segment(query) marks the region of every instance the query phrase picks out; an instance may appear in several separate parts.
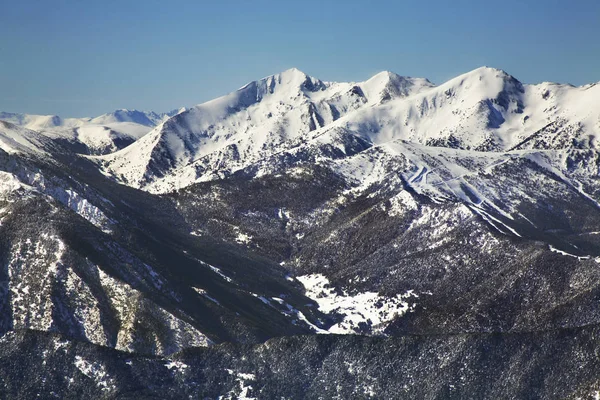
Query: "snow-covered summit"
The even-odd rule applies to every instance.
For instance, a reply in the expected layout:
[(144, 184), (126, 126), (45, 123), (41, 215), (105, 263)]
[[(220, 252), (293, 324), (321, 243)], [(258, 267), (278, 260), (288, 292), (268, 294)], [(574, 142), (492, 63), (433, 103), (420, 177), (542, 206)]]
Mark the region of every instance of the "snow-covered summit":
[(185, 110), (185, 108), (181, 108), (163, 113), (159, 113), (152, 111), (147, 111), (120, 109), (94, 117), (72, 118), (65, 118), (55, 115), (45, 115), (27, 114), (7, 112), (0, 112), (0, 120), (12, 123), (29, 129), (41, 131), (58, 128), (74, 128), (89, 124), (100, 125), (106, 125), (118, 123), (134, 123), (145, 126), (153, 127), (167, 119)]
[(466, 148), (477, 148), (485, 150), (502, 147), (507, 139), (507, 134), (501, 128), (505, 121), (514, 119), (523, 113), (525, 88), (523, 84), (503, 71), (497, 69), (482, 67), (457, 77), (439, 86), (427, 85), (428, 81), (424, 82), (423, 89), (412, 95), (397, 98), (390, 102), (358, 111), (346, 119), (340, 128), (354, 132), (376, 144), (398, 139), (412, 141), (429, 145)]
[[(575, 88), (565, 85), (550, 88), (548, 84), (525, 85), (504, 71), (495, 68), (481, 67), (436, 86), (426, 79), (405, 77), (386, 71), (377, 74), (366, 81), (357, 83), (326, 82), (308, 75), (297, 69), (292, 69), (251, 82), (233, 93), (193, 107), (158, 125), (152, 132), (129, 147), (99, 160), (107, 172), (128, 184), (157, 191), (171, 190), (199, 180), (209, 180), (244, 167), (279, 152), (304, 145), (317, 138), (334, 146), (343, 135), (351, 135), (376, 145), (398, 140), (409, 141), (426, 145), (485, 151), (507, 150), (524, 146), (532, 135), (541, 135), (551, 124), (562, 127), (560, 133), (569, 137), (598, 131), (592, 120), (599, 112), (590, 109), (590, 104), (598, 100), (595, 87)], [(585, 123), (586, 130), (578, 130), (577, 126)], [(564, 137), (558, 141), (564, 144), (570, 141)]]
[(418, 78), (404, 77), (389, 71), (382, 71), (363, 83), (362, 87), (368, 98), (374, 99), (379, 97), (379, 99), (384, 100), (400, 97), (405, 97), (415, 93), (434, 86), (428, 79), (422, 78)]
[(165, 113), (161, 113), (122, 109), (91, 118), (64, 118), (54, 115), (40, 115), (0, 112), (0, 120), (8, 122), (24, 128), (36, 131), (54, 140), (72, 144), (74, 149), (85, 154), (105, 154), (113, 152), (130, 144), (143, 136), (156, 126), (171, 117), (187, 109), (181, 108)]
[(128, 185), (156, 192), (170, 191), (196, 182), (217, 179), (278, 154), (289, 156), (293, 149), (320, 148), (321, 158), (346, 157), (349, 143), (360, 146), (376, 146), (399, 141), (404, 141), (432, 147), (447, 147), (472, 151), (505, 151), (538, 148), (595, 148), (600, 126), (600, 85), (573, 86), (548, 83), (527, 85), (500, 69), (481, 67), (436, 86), (425, 78), (404, 77), (388, 71), (381, 72), (363, 82), (331, 82), (312, 77), (295, 68), (248, 83), (236, 91), (193, 107), (160, 114), (121, 109), (83, 122), (51, 119), (36, 119), (35, 124), (81, 124), (72, 129), (73, 135), (99, 151), (87, 152), (101, 156), (94, 159), (107, 174)]
[(405, 78), (389, 72), (381, 73), (364, 82), (354, 83), (327, 82), (311, 77), (297, 69), (291, 69), (249, 83), (233, 93), (196, 106), (179, 114), (159, 125), (150, 133), (128, 148), (99, 160), (109, 173), (134, 186), (143, 186), (159, 177), (164, 177), (174, 170), (194, 165), (193, 170), (188, 168), (186, 180), (195, 180), (206, 173), (218, 172), (218, 165), (224, 165), (235, 168), (244, 166), (283, 149), (299, 145), (311, 139), (312, 135), (357, 110), (382, 104), (393, 99), (410, 96), (433, 86), (428, 80), (416, 78)]
[(0, 120), (1, 120), (33, 130), (38, 130), (53, 129), (59, 127), (74, 127), (82, 125), (89, 122), (90, 118), (62, 118), (56, 115), (41, 115), (27, 114), (4, 112), (0, 112)]
[(148, 113), (136, 110), (120, 109), (113, 112), (101, 115), (90, 120), (90, 122), (96, 124), (104, 125), (119, 122), (133, 122), (142, 125), (152, 127), (156, 126), (157, 122), (162, 119), (159, 115), (153, 112)]
[(118, 123), (134, 123), (149, 127), (154, 127), (171, 117), (180, 113), (187, 109), (183, 107), (181, 108), (172, 110), (168, 112), (160, 113), (152, 111), (146, 111), (123, 109), (116, 110), (110, 113), (104, 114), (91, 119), (90, 122), (94, 124), (107, 125)]
[(10, 154), (12, 153), (33, 154), (40, 154), (44, 153), (43, 146), (43, 138), (39, 133), (11, 123), (6, 121), (0, 120), (0, 150)]

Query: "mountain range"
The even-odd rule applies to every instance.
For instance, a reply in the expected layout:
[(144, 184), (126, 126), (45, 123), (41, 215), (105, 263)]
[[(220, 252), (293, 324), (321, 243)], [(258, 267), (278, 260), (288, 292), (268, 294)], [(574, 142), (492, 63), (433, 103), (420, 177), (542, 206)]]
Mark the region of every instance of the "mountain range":
[(35, 115), (0, 112), (0, 120), (7, 122), (29, 129), (42, 132), (55, 140), (71, 146), (73, 151), (80, 154), (103, 154), (112, 152), (125, 147), (140, 138), (161, 122), (186, 109), (182, 108), (165, 113), (146, 112), (135, 110), (122, 109), (93, 118), (64, 118), (54, 115)]
[[(382, 72), (363, 82), (325, 82), (293, 69), (249, 83), (233, 93), (202, 104), (165, 113), (120, 110), (91, 119), (0, 113), (0, 309), (0, 369), (7, 383), (2, 392), (5, 397), (135, 398), (396, 398), (593, 398), (600, 395), (597, 332), (600, 320), (600, 183), (599, 177), (600, 85), (525, 84), (500, 69), (481, 67), (437, 86), (427, 80)], [(32, 380), (20, 378), (14, 360), (37, 372)]]

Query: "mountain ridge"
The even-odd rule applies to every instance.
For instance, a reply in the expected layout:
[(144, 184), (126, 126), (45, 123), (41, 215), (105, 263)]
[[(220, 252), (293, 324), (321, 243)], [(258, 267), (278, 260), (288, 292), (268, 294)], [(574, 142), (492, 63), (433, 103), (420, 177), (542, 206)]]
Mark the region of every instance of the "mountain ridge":
[(28, 129), (40, 132), (54, 140), (70, 146), (76, 153), (85, 154), (107, 154), (123, 148), (139, 139), (151, 130), (154, 126), (184, 110), (183, 108), (178, 110), (173, 110), (167, 113), (144, 112), (136, 110), (121, 109), (92, 118), (63, 118), (50, 115), (34, 115), (0, 112), (0, 119)]
[(383, 71), (364, 82), (325, 82), (293, 69), (250, 83), (238, 91), (183, 111), (149, 128), (137, 113), (109, 116), (101, 124), (34, 130), (0, 120), (0, 368), (15, 384), (4, 391), (30, 397), (38, 393), (15, 365), (29, 365), (45, 374), (33, 383), (63, 393), (70, 388), (81, 394), (110, 396), (144, 388), (144, 394), (165, 389), (165, 397), (203, 392), (210, 397), (357, 397), (461, 398), (470, 397), (580, 398), (598, 393), (597, 333), (600, 322), (600, 183), (599, 175), (600, 86), (527, 85), (501, 70), (480, 67), (440, 85)]
[[(222, 177), (272, 154), (305, 145), (323, 135), (330, 136), (331, 146), (342, 146), (345, 139), (332, 139), (336, 137), (357, 136), (375, 145), (396, 140), (407, 140), (432, 146), (453, 147), (467, 150), (502, 151), (512, 149), (533, 134), (559, 136), (551, 146), (568, 146), (570, 136), (584, 145), (585, 133), (578, 126), (585, 122), (595, 136), (600, 128), (587, 113), (590, 106), (600, 95), (592, 88), (524, 84), (502, 70), (482, 66), (436, 87), (423, 78), (408, 78), (384, 71), (361, 83), (326, 82), (310, 77), (295, 68), (254, 81), (227, 95), (196, 106), (157, 127), (144, 139), (123, 150), (102, 157), (97, 160), (106, 173), (127, 184), (159, 192), (177, 189), (198, 181)], [(572, 111), (562, 105), (568, 101), (577, 106)], [(179, 176), (170, 176), (172, 171), (178, 171)]]

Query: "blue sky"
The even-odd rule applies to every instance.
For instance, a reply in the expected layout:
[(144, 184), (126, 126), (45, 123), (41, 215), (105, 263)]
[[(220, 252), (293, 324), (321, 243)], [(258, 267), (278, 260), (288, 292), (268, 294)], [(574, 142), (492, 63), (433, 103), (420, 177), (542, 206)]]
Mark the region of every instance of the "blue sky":
[(390, 70), (402, 75), (427, 77), (436, 84), (483, 65), (502, 68), (525, 83), (552, 81), (580, 84), (600, 81), (600, 0), (585, 0), (425, 1), (265, 1), (169, 1), (135, 0), (112, 1), (6, 0), (0, 7), (0, 111), (7, 111), (68, 116), (93, 116), (119, 108), (132, 108), (161, 111), (197, 104), (236, 89), (250, 81), (293, 67), (324, 80), (364, 80), (382, 70)]

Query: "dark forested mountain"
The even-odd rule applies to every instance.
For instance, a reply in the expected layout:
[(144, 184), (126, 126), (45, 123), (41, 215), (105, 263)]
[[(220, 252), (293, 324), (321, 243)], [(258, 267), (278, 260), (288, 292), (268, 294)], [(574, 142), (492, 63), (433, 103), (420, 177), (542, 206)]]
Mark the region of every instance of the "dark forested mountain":
[[(599, 177), (600, 84), (577, 87), (548, 83), (527, 86), (501, 70), (483, 67), (437, 86), (426, 80), (385, 72), (359, 83), (324, 82), (294, 69), (249, 84), (231, 94), (197, 106), (162, 115), (124, 110), (91, 119), (53, 119), (0, 113), (0, 291), (0, 372), (5, 397), (208, 398), (593, 398), (600, 395), (598, 331), (600, 320), (600, 185)], [(34, 379), (22, 378), (21, 367), (36, 372)]]

